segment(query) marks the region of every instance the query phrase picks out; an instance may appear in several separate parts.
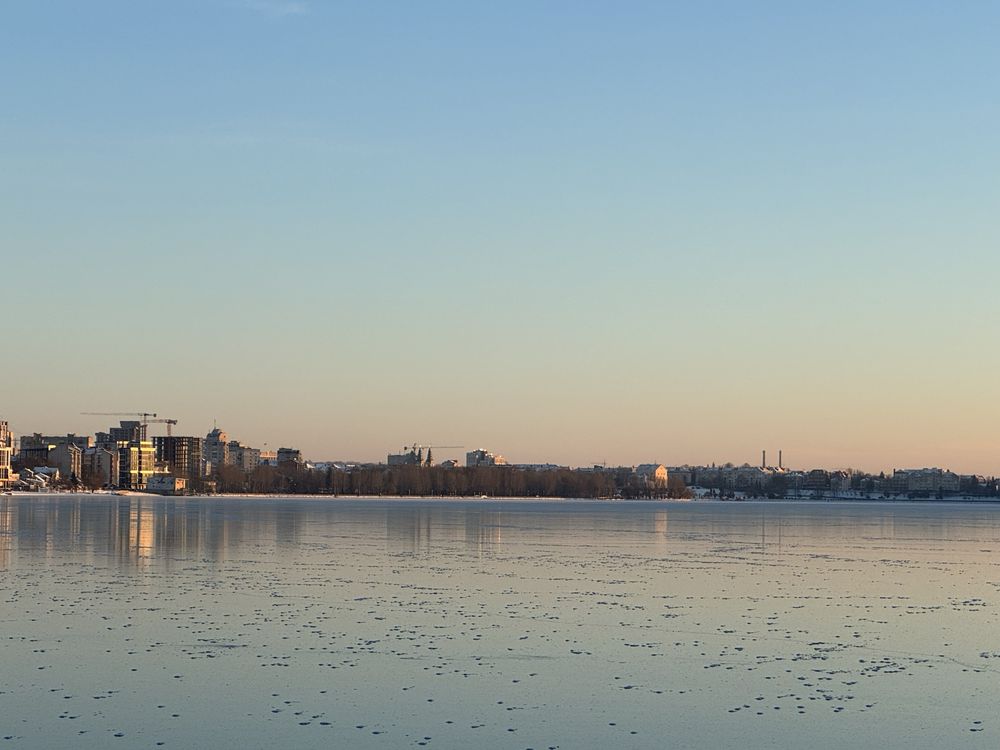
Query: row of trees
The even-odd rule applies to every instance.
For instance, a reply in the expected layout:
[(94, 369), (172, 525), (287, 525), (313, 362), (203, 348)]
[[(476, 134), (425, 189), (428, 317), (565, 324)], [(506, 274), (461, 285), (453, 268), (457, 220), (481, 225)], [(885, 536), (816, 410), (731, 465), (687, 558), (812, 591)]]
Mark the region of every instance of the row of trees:
[(217, 491), (271, 494), (320, 494), (370, 496), (388, 495), (461, 497), (486, 495), (491, 497), (644, 498), (687, 497), (689, 492), (682, 482), (675, 481), (663, 486), (649, 486), (640, 478), (607, 472), (576, 471), (567, 469), (553, 470), (526, 470), (504, 467), (449, 468), (410, 466), (367, 466), (344, 471), (334, 469), (312, 470), (293, 464), (280, 466), (261, 466), (248, 475), (236, 467), (221, 467), (217, 479)]

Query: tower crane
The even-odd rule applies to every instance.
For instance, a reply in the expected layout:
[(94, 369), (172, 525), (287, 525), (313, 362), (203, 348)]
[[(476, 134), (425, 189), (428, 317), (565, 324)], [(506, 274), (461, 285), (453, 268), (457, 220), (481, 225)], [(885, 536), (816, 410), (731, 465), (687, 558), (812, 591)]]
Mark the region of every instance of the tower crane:
[(165, 424), (168, 437), (172, 436), (172, 426), (178, 423), (178, 419), (158, 418), (153, 419), (149, 419), (147, 423), (158, 423)]
[(454, 445), (427, 445), (414, 443), (412, 446), (406, 445), (403, 446), (403, 451), (413, 450), (414, 451), (426, 448), (429, 449), (433, 448), (440, 449), (461, 449), (466, 446)]

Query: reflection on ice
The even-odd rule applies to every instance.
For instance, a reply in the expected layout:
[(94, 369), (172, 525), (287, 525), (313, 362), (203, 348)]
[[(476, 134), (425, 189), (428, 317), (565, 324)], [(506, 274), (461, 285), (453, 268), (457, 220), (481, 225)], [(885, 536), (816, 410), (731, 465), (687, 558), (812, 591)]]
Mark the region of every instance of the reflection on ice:
[(0, 595), (5, 603), (0, 686), (0, 736), (13, 747), (203, 747), (208, 726), (215, 747), (591, 747), (658, 748), (669, 742), (686, 748), (865, 745), (875, 735), (886, 748), (954, 746), (971, 737), (994, 746), (1000, 734), (993, 718), (1000, 653), (996, 644), (1000, 507), (931, 504), (657, 503), (220, 499), (129, 497), (0, 497)]

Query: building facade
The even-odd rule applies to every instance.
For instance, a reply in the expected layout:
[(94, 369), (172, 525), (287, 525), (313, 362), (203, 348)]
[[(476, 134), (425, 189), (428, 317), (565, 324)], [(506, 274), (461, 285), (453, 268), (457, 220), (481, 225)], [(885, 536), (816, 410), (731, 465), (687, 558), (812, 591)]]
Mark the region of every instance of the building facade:
[(293, 463), (300, 466), (303, 462), (302, 454), (300, 450), (291, 448), (285, 448), (283, 447), (278, 449), (276, 459), (279, 466), (286, 463)]
[(668, 480), (668, 472), (665, 466), (661, 464), (642, 464), (636, 467), (635, 472), (636, 476), (645, 482), (648, 487), (666, 488)]
[(918, 495), (926, 495), (934, 493), (949, 494), (957, 493), (960, 488), (960, 477), (953, 472), (936, 468), (895, 470), (891, 479), (890, 484), (894, 491), (912, 493)]
[(422, 447), (418, 455), (418, 450), (414, 449), (397, 454), (387, 454), (387, 465), (392, 466), (418, 466), (422, 465), (424, 461), (423, 456)]
[(184, 478), (190, 482), (199, 479), (204, 474), (204, 462), (203, 449), (204, 439), (196, 437), (182, 436), (154, 436), (153, 441), (156, 461), (166, 465), (168, 471), (172, 476)]
[(116, 448), (109, 448), (96, 446), (82, 452), (82, 473), (84, 484), (95, 489), (116, 486), (120, 472), (119, 461), (119, 454)]
[(59, 468), (61, 476), (73, 484), (80, 482), (82, 475), (82, 461), (83, 449), (71, 442), (65, 442), (52, 447), (48, 454), (47, 466)]
[(12, 470), (11, 463), (13, 452), (13, 437), (11, 433), (7, 422), (0, 420), (0, 489), (7, 489), (15, 480)]
[(203, 448), (204, 460), (210, 465), (213, 472), (217, 472), (220, 467), (230, 464), (229, 453), (229, 442), (227, 433), (216, 427), (207, 435), (204, 441)]
[(257, 469), (260, 464), (261, 454), (260, 450), (242, 444), (237, 441), (230, 441), (228, 445), (228, 460), (229, 464), (237, 467), (248, 474), (252, 473)]
[(144, 490), (150, 478), (154, 475), (156, 466), (155, 451), (152, 441), (146, 440), (125, 440), (117, 442), (117, 448), (119, 456), (119, 477), (117, 486), (123, 489), (138, 490)]
[(466, 467), (496, 466), (502, 466), (507, 464), (506, 460), (503, 456), (495, 454), (484, 449), (477, 449), (466, 453)]
[(93, 447), (94, 443), (94, 437), (87, 435), (83, 435), (79, 436), (71, 433), (66, 435), (43, 435), (39, 433), (35, 433), (29, 436), (25, 435), (20, 438), (20, 444), (21, 450), (44, 446), (55, 446), (65, 444), (72, 444), (82, 449)]
[(147, 491), (165, 495), (183, 495), (187, 489), (187, 480), (181, 477), (159, 474), (151, 477), (146, 486)]

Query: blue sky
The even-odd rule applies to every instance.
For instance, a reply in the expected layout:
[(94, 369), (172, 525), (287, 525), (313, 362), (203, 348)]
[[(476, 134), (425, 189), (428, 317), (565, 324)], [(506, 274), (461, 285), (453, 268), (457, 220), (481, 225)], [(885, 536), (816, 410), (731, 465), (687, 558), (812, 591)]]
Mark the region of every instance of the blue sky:
[(365, 3), (301, 1), (39, 2), (0, 7), (0, 197), (5, 287), (16, 361), (1, 411), (20, 431), (101, 428), (76, 412), (145, 408), (180, 418), (182, 431), (203, 434), (215, 418), (240, 440), (301, 445), (311, 457), (374, 458), (408, 441), (486, 445), (517, 460), (567, 462), (755, 460), (760, 447), (781, 448), (795, 463), (869, 467), (945, 463), (962, 470), (998, 473), (997, 309), (990, 286), (998, 271), (1000, 9), (989, 3)]

